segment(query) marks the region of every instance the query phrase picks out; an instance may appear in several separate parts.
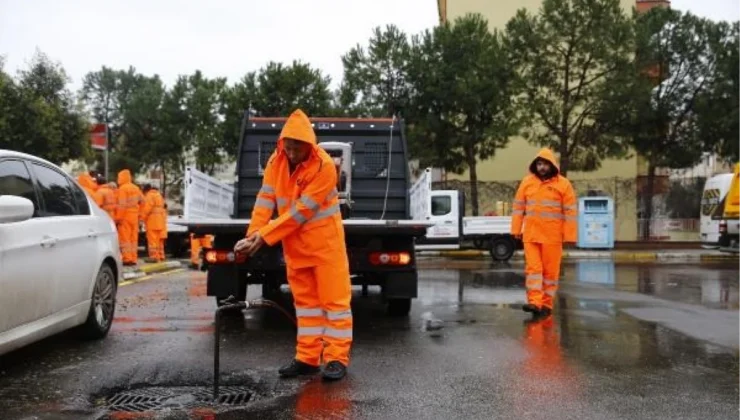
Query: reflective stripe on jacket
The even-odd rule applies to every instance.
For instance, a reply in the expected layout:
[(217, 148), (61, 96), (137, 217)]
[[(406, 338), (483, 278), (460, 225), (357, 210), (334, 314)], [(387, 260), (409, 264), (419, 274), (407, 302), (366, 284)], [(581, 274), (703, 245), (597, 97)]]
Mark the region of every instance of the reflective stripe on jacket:
[[(513, 204), (511, 233), (518, 236), (524, 229), (523, 242), (551, 243), (576, 242), (577, 236), (577, 206), (576, 197), (571, 183), (559, 173), (559, 167), (552, 151), (544, 147), (529, 166), (530, 173), (522, 181), (517, 191)], [(555, 172), (550, 178), (542, 179), (536, 175), (535, 161), (539, 158), (546, 160), (552, 164)]]

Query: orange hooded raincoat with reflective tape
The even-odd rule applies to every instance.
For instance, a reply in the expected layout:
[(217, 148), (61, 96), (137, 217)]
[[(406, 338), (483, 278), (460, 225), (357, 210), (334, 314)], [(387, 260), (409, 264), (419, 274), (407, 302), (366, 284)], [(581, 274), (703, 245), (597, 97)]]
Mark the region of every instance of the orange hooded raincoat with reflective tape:
[(117, 201), (116, 193), (113, 189), (109, 184), (105, 184), (100, 186), (94, 194), (93, 197), (97, 205), (108, 213), (111, 219), (115, 220), (116, 215)]
[[(258, 232), (267, 245), (273, 245), (281, 241), (287, 268), (287, 278), (294, 298), (298, 327), (297, 331), (296, 360), (318, 367), (322, 360), (326, 363), (337, 361), (348, 367), (350, 349), (353, 338), (353, 321), (351, 307), (351, 283), (344, 231), (339, 205), (337, 188), (337, 174), (333, 159), (318, 145), (310, 120), (302, 111), (296, 110), (287, 120), (280, 134), (275, 151), (266, 165), (262, 187), (256, 198), (247, 235)], [(283, 144), (285, 138), (306, 142), (312, 146), (309, 156), (292, 171)], [(276, 219), (270, 220), (276, 210), (278, 215)]]
[(139, 215), (140, 209), (143, 203), (143, 194), (140, 188), (132, 182), (132, 177), (129, 170), (125, 169), (118, 173), (117, 182), (119, 186), (117, 193), (118, 201), (118, 206), (116, 212), (116, 219), (118, 222), (119, 241), (121, 249), (123, 262), (126, 264), (135, 264), (137, 261), (139, 226)]
[[(575, 193), (570, 182), (559, 173), (559, 167), (552, 150), (543, 147), (529, 166), (530, 173), (522, 180), (515, 197), (513, 206), (511, 231), (512, 235), (520, 235), (523, 229), (523, 242), (530, 242), (546, 244), (561, 244), (565, 242), (576, 243), (577, 235), (577, 205)], [(539, 158), (549, 161), (553, 166), (555, 173), (550, 178), (540, 179), (536, 173), (536, 160)]]
[[(346, 258), (344, 230), (339, 207), (336, 169), (332, 158), (317, 144), (316, 137), (308, 117), (302, 112), (296, 111), (287, 121), (280, 135), (275, 151), (268, 161), (264, 174), (262, 190), (258, 193), (248, 231), (248, 236), (257, 230), (267, 245), (273, 245), (282, 241), (286, 263), (293, 268), (309, 267), (329, 263)], [(289, 162), (283, 150), (283, 141), (285, 137), (309, 143), (313, 148), (309, 158), (290, 173)], [(275, 208), (278, 213), (278, 218), (270, 222)]]

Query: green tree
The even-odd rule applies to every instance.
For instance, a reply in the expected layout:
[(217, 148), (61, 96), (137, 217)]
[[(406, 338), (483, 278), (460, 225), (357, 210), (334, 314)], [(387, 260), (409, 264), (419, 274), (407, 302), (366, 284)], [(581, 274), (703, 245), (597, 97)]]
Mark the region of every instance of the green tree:
[(455, 20), (453, 24), (446, 23), (413, 38), (413, 43), (409, 71), (409, 79), (412, 86), (410, 114), (416, 132), (412, 149), (423, 164), (431, 163), (457, 173), (467, 169), (470, 175), (472, 212), (478, 215), (477, 160), (491, 158), (497, 149), (504, 147), (515, 128), (511, 113), (511, 87), (515, 76), (506, 58), (506, 51), (499, 33), (489, 31), (487, 21), (479, 15), (467, 15)]
[(332, 95), (329, 89), (331, 78), (323, 75), (321, 70), (312, 68), (309, 64), (295, 61), (287, 67), (281, 63), (270, 62), (257, 73), (256, 77), (246, 77), (243, 82), (254, 83), (246, 86), (246, 90), (255, 92), (252, 105), (259, 115), (267, 117), (272, 116), (286, 116), (296, 109), (301, 108), (309, 115), (328, 115), (332, 108)]
[(713, 36), (714, 42), (710, 43), (710, 54), (716, 58), (715, 73), (711, 79), (709, 87), (698, 95), (696, 105), (698, 120), (698, 128), (703, 138), (712, 142), (711, 149), (727, 162), (736, 163), (740, 158), (738, 135), (740, 128), (739, 120), (740, 116), (740, 82), (739, 78), (740, 46), (740, 23), (719, 22), (711, 25), (713, 30), (718, 32)]
[[(650, 237), (649, 227), (653, 209), (652, 202), (655, 175), (658, 168), (689, 168), (700, 162), (704, 151), (710, 151), (714, 145), (714, 139), (705, 138), (701, 128), (697, 105), (700, 97), (709, 93), (717, 72), (719, 45), (727, 36), (717, 24), (690, 14), (667, 8), (655, 8), (637, 17), (637, 36), (636, 65), (640, 75), (633, 82), (630, 105), (632, 109), (628, 134), (631, 138), (634, 150), (646, 159), (648, 164), (647, 185), (644, 193), (643, 218), (647, 220), (643, 236)], [(724, 110), (717, 115), (718, 120), (724, 119), (730, 110)]]
[(338, 94), (338, 105), (344, 114), (380, 117), (387, 117), (402, 114), (406, 106), (410, 91), (407, 70), (411, 47), (406, 34), (394, 25), (388, 25), (383, 29), (376, 27), (366, 49), (358, 44), (342, 57), (344, 69), (344, 78)]
[(89, 141), (89, 128), (84, 113), (77, 107), (73, 96), (67, 88), (68, 78), (63, 68), (58, 64), (54, 63), (43, 53), (37, 52), (27, 68), (20, 72), (16, 81), (0, 69), (0, 147), (32, 154), (59, 164), (75, 159), (86, 158), (91, 152)]
[(625, 113), (622, 107), (626, 95), (622, 88), (633, 75), (630, 64), (633, 53), (632, 20), (623, 12), (619, 0), (544, 0), (537, 16), (520, 9), (506, 27), (509, 58), (520, 76), (516, 99), (518, 115), (524, 123), (522, 133), (531, 143), (551, 148), (560, 155), (561, 172), (566, 175), (569, 170), (589, 171), (598, 169), (602, 160), (609, 157), (621, 157), (626, 155), (625, 140), (615, 134)]

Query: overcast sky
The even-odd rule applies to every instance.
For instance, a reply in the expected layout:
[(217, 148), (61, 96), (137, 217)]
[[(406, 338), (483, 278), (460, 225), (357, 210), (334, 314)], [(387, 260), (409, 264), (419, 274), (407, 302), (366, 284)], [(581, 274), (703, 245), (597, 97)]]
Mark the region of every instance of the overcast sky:
[[(28, 62), (37, 48), (62, 64), (72, 80), (72, 88), (76, 91), (84, 74), (105, 65), (115, 68), (126, 68), (131, 64), (144, 74), (159, 74), (169, 86), (179, 74), (188, 74), (199, 68), (208, 76), (225, 76), (232, 82), (241, 78), (246, 72), (258, 69), (270, 60), (288, 62), (299, 59), (318, 67), (331, 76), (335, 84), (343, 77), (340, 56), (357, 43), (365, 43), (375, 26), (394, 23), (408, 33), (417, 33), (436, 24), (437, 20), (436, 0), (378, 0), (366, 1), (344, 0), (124, 0), (0, 0), (0, 55), (5, 57), (5, 70), (14, 73)], [(717, 20), (737, 20), (740, 16), (739, 0), (673, 0), (672, 7)]]

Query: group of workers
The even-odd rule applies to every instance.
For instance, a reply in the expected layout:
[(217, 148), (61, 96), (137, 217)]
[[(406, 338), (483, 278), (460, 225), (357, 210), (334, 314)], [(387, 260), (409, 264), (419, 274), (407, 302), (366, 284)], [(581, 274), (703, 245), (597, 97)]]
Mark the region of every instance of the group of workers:
[(82, 187), (94, 200), (101, 209), (105, 210), (116, 224), (123, 265), (129, 266), (138, 264), (138, 239), (141, 223), (146, 231), (148, 255), (151, 261), (165, 261), (165, 243), (167, 236), (167, 213), (165, 200), (157, 188), (149, 184), (144, 185), (143, 190), (133, 183), (131, 173), (127, 168), (118, 173), (117, 182), (107, 182), (105, 177), (93, 171), (81, 173), (78, 177), (78, 181)]

